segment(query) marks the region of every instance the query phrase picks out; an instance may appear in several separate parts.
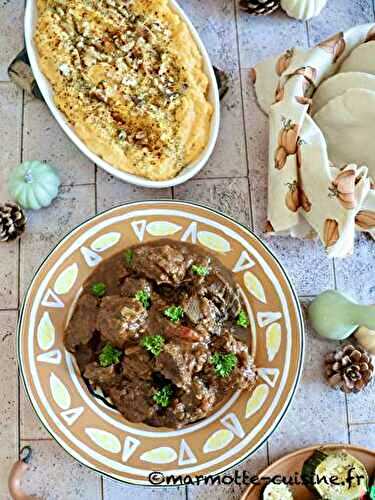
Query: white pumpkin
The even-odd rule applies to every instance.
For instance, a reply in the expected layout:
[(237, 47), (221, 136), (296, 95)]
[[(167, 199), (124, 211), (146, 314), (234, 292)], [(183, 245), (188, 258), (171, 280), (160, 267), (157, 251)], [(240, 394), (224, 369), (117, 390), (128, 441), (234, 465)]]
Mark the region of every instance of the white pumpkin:
[(325, 6), (328, 0), (281, 0), (281, 6), (287, 14), (291, 17), (301, 20), (306, 20), (319, 15), (322, 10)]
[(363, 348), (367, 350), (371, 355), (375, 356), (375, 330), (371, 330), (365, 327), (361, 327), (356, 331), (355, 336), (357, 340)]

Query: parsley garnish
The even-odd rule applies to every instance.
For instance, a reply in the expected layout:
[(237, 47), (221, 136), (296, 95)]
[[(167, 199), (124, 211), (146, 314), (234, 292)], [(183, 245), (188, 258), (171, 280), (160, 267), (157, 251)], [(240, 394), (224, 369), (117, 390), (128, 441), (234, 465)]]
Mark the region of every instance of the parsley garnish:
[(145, 309), (147, 309), (149, 308), (151, 304), (150, 295), (147, 291), (143, 290), (139, 290), (135, 295), (135, 298), (140, 302), (142, 303)]
[(164, 337), (160, 335), (155, 335), (151, 336), (146, 336), (142, 338), (140, 343), (142, 347), (149, 351), (155, 356), (159, 356), (163, 349), (165, 341)]
[(173, 392), (172, 386), (169, 384), (163, 387), (158, 391), (154, 394), (153, 399), (158, 405), (164, 408), (168, 407), (170, 405)]
[(221, 377), (225, 377), (229, 376), (237, 364), (238, 361), (236, 355), (233, 353), (224, 354), (218, 353), (214, 353), (209, 359), (209, 361), (214, 367), (216, 374)]
[(249, 327), (250, 323), (249, 319), (245, 311), (243, 310), (241, 310), (237, 317), (236, 322), (237, 325), (242, 327), (245, 328)]
[(173, 305), (164, 310), (164, 315), (169, 318), (172, 322), (176, 323), (180, 321), (184, 315), (184, 311), (182, 307)]
[(110, 344), (108, 343), (104, 347), (99, 355), (99, 362), (101, 367), (107, 367), (111, 365), (115, 365), (119, 363), (122, 353), (121, 351), (115, 348)]
[(126, 249), (124, 253), (124, 257), (126, 264), (130, 266), (132, 263), (133, 258), (134, 254), (134, 251), (131, 249)]
[(107, 285), (106, 287), (105, 283), (99, 282), (92, 284), (91, 289), (91, 293), (96, 297), (101, 298), (105, 295), (107, 290)]
[(204, 277), (205, 275), (206, 277), (209, 273), (209, 269), (208, 268), (204, 266), (198, 265), (193, 264), (191, 267), (193, 274)]

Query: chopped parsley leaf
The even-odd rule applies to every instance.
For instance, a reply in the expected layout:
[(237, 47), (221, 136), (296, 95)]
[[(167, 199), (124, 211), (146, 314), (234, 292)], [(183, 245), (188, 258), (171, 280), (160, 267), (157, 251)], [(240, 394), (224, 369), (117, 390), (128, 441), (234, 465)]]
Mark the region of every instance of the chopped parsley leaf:
[(148, 292), (144, 290), (140, 290), (135, 294), (135, 298), (140, 302), (141, 302), (145, 309), (147, 309), (150, 307), (151, 303), (151, 298), (149, 293)]
[(182, 307), (173, 305), (164, 310), (164, 315), (170, 319), (173, 323), (177, 323), (178, 322), (182, 319), (184, 315), (184, 311)]
[(204, 266), (198, 265), (193, 264), (191, 267), (193, 274), (204, 277), (205, 275), (206, 277), (209, 273), (209, 269), (208, 268)]
[(237, 325), (242, 327), (245, 328), (249, 327), (250, 323), (248, 316), (244, 310), (241, 310), (237, 317), (236, 322)]
[(164, 337), (160, 335), (155, 335), (151, 336), (146, 336), (141, 339), (140, 343), (142, 347), (149, 351), (155, 356), (159, 356), (163, 349), (165, 341)]
[(172, 386), (169, 384), (163, 387), (158, 391), (154, 394), (153, 399), (158, 405), (164, 408), (168, 407), (170, 405), (173, 392)]
[(104, 347), (99, 355), (99, 363), (101, 367), (107, 367), (109, 366), (119, 364), (122, 353), (121, 351), (115, 348), (110, 344), (108, 343)]
[(130, 266), (132, 263), (133, 258), (134, 254), (134, 251), (131, 249), (126, 249), (124, 253), (124, 257), (126, 264)]
[(91, 293), (96, 297), (101, 298), (106, 294), (107, 288), (106, 284), (101, 282), (96, 282), (98, 283), (93, 283), (91, 287)]
[(224, 354), (220, 353), (215, 353), (210, 357), (209, 361), (214, 367), (216, 374), (221, 377), (225, 377), (229, 376), (237, 364), (238, 361), (236, 355), (233, 353)]

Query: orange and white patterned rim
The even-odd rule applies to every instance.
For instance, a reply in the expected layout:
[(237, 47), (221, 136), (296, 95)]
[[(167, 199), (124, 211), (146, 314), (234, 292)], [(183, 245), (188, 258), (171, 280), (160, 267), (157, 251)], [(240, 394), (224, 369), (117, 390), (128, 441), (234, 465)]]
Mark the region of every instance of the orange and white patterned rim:
[[(80, 462), (101, 473), (127, 483), (147, 485), (149, 473), (156, 470), (168, 474), (193, 476), (219, 473), (237, 464), (256, 450), (269, 436), (283, 417), (295, 391), (301, 372), (303, 356), (303, 324), (297, 298), (285, 273), (275, 258), (257, 237), (232, 219), (210, 209), (190, 203), (171, 201), (151, 201), (131, 203), (114, 208), (92, 218), (75, 229), (60, 242), (40, 267), (25, 297), (18, 328), (18, 351), (20, 367), (27, 393), (42, 423), (64, 449)], [(254, 392), (237, 391), (207, 418), (179, 430), (159, 429), (126, 421), (118, 412), (108, 407), (89, 393), (77, 370), (72, 356), (64, 349), (62, 334), (84, 281), (100, 261), (133, 244), (155, 240), (161, 237), (192, 242), (214, 251), (225, 266), (232, 269), (246, 301), (252, 328), (252, 347), (260, 378)]]

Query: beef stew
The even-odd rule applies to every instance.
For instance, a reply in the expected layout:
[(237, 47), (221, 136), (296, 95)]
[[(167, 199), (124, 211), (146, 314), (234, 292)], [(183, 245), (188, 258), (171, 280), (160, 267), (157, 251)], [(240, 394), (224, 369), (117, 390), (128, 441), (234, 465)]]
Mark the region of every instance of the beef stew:
[(251, 390), (255, 385), (256, 373), (253, 359), (246, 344), (237, 338), (236, 331), (241, 330), (250, 339), (249, 320), (237, 286), (231, 272), (212, 254), (195, 245), (164, 239), (155, 242), (137, 245), (106, 260), (97, 267), (86, 282), (64, 334), (64, 345), (75, 357), (82, 376), (94, 387), (100, 387), (104, 394), (127, 420), (159, 427), (179, 428), (206, 417), (212, 409), (235, 389)]

